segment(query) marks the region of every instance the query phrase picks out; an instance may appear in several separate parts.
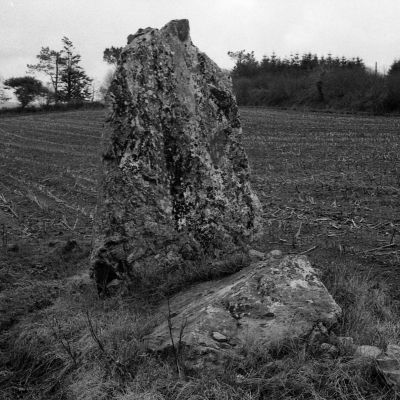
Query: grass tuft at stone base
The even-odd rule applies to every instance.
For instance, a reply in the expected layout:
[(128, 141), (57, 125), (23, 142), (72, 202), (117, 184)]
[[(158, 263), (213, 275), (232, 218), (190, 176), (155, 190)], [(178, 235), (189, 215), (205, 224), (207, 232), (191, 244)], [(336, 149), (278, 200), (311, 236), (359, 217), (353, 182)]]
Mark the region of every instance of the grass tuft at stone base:
[[(304, 341), (280, 343), (268, 351), (262, 350), (257, 342), (250, 339), (240, 349), (241, 357), (228, 360), (223, 371), (217, 373), (206, 370), (192, 371), (186, 368), (184, 352), (178, 368), (173, 354), (158, 356), (147, 352), (144, 338), (156, 324), (150, 308), (119, 297), (99, 300), (93, 286), (76, 291), (77, 284), (72, 292), (66, 293), (52, 306), (26, 319), (3, 336), (1, 344), (3, 366), (1, 371), (0, 389), (5, 400), (18, 399), (124, 399), (266, 399), (396, 399), (395, 395), (379, 378), (372, 360), (353, 358), (351, 352), (344, 347), (334, 357), (312, 351)], [(330, 266), (324, 272), (324, 282), (343, 309), (343, 317), (333, 334), (354, 337), (355, 344), (368, 344), (382, 346), (387, 343), (398, 344), (400, 327), (397, 316), (397, 310), (386, 290), (371, 279), (351, 272), (343, 266)], [(94, 335), (89, 330), (92, 323)]]

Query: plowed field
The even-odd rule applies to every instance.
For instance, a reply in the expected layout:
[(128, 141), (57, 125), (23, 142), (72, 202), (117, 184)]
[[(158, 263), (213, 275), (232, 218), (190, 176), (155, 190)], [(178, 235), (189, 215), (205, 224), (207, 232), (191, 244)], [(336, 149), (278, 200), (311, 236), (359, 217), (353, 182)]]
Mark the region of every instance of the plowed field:
[[(392, 286), (394, 295), (400, 295), (399, 267), (400, 228), (400, 119), (392, 117), (371, 117), (245, 108), (241, 110), (243, 126), (243, 138), (253, 172), (252, 180), (263, 206), (264, 235), (257, 245), (260, 250), (282, 249), (286, 253), (307, 253), (314, 263), (322, 267), (328, 263), (336, 263), (346, 268), (360, 268), (385, 280)], [(0, 326), (9, 326), (25, 313), (45, 307), (62, 287), (63, 280), (87, 267), (93, 217), (96, 200), (96, 184), (100, 158), (99, 145), (104, 119), (104, 111), (75, 111), (0, 118)]]

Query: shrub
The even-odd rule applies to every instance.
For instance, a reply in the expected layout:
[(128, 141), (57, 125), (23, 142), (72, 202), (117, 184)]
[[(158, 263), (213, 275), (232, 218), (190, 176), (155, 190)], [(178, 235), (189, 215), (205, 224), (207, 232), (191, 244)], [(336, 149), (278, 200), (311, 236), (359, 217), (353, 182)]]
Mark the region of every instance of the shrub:
[(39, 96), (41, 96), (45, 94), (47, 90), (42, 84), (41, 82), (34, 78), (29, 76), (22, 77), (8, 78), (4, 83), (5, 87), (6, 86), (14, 89), (14, 93), (21, 105), (21, 108), (25, 108), (25, 107)]
[(254, 54), (242, 52), (232, 53), (242, 55), (240, 59), (233, 57), (237, 63), (232, 72), (234, 90), (239, 105), (293, 107), (302, 106), (316, 108), (323, 108), (343, 110), (355, 112), (371, 112), (377, 114), (400, 110), (400, 76), (398, 64), (394, 63), (387, 76), (381, 75), (367, 69), (361, 59), (329, 58), (318, 57), (311, 54), (306, 54), (301, 57), (297, 55), (287, 59), (282, 59), (274, 55), (270, 57), (264, 57), (260, 63), (254, 59)]

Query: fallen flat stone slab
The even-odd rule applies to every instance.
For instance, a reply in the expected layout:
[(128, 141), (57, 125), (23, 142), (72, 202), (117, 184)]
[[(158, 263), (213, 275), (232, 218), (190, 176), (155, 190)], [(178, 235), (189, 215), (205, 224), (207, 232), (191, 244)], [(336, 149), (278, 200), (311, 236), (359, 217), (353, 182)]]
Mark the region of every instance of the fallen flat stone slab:
[(384, 352), (379, 348), (375, 346), (367, 345), (361, 345), (356, 347), (354, 355), (356, 357), (360, 357), (371, 358), (375, 359)]
[[(175, 345), (180, 340), (182, 345), (188, 346), (197, 354), (211, 353), (220, 354), (228, 352), (232, 353), (250, 340), (258, 342), (267, 348), (286, 340), (300, 338), (309, 334), (318, 323), (330, 328), (336, 322), (341, 310), (318, 277), (317, 273), (305, 256), (287, 256), (280, 260), (268, 255), (265, 260), (254, 263), (235, 274), (219, 280), (200, 283), (174, 296), (166, 303), (162, 304), (158, 312), (158, 318), (161, 322), (145, 339), (150, 350), (162, 351), (172, 346), (171, 334)], [(196, 361), (202, 365), (201, 357)]]

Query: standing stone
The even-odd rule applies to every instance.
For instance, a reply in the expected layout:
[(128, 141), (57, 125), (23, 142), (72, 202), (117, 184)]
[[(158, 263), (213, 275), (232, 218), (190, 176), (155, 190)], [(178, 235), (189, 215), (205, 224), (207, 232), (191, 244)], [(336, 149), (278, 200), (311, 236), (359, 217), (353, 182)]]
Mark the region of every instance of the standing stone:
[(209, 278), (238, 263), (237, 258), (244, 254), (246, 247), (258, 225), (258, 200), (250, 188), (248, 161), (241, 142), (241, 123), (229, 76), (191, 43), (188, 20), (174, 20), (161, 29), (145, 28), (128, 37), (128, 44), (123, 51), (110, 90), (112, 110), (109, 120), (111, 129), (104, 134), (102, 174), (91, 261), (93, 273), (100, 290), (104, 290), (108, 281), (117, 277), (130, 283), (133, 290), (173, 291), (194, 280)]

